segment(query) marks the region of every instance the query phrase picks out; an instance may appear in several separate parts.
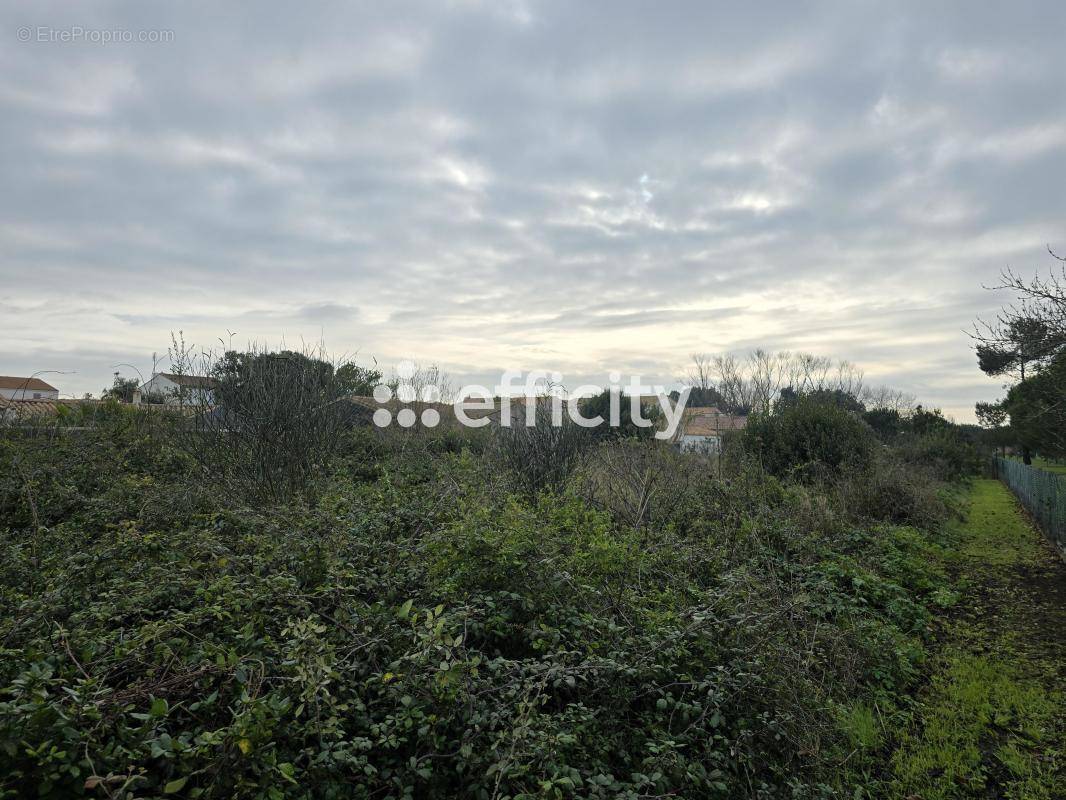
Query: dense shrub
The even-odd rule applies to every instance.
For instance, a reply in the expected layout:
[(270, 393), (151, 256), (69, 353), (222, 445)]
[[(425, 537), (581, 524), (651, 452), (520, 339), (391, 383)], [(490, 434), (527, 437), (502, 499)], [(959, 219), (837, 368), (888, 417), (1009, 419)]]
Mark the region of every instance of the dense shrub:
[(973, 476), (979, 473), (984, 461), (976, 447), (963, 439), (952, 429), (942, 429), (923, 434), (917, 434), (905, 437), (898, 446), (898, 452), (905, 462), (919, 468), (924, 468), (930, 472), (938, 479), (944, 481), (954, 481)]
[(817, 485), (787, 484), (747, 462), (718, 477), (703, 461), (630, 441), (561, 484), (529, 492), (502, 479), (497, 461), (444, 436), (441, 445), (358, 430), (340, 439), (337, 459), (312, 502), (248, 507), (220, 486), (202, 484), (186, 459), (149, 433), (118, 427), (42, 449), (7, 440), (0, 457), (0, 795), (199, 798), (788, 797), (856, 796), (835, 766), (855, 749), (844, 721), (854, 706), (875, 703), (886, 716), (917, 675), (935, 584), (927, 537), (912, 530), (854, 528)]
[(524, 404), (512, 404), (516, 416), (508, 426), (502, 426), (495, 431), (494, 451), (497, 463), (510, 478), (515, 489), (531, 498), (544, 491), (561, 491), (585, 460), (594, 439), (589, 430), (575, 423), (567, 413), (563, 412), (558, 425), (550, 423), (553, 414), (551, 397), (538, 399), (532, 410), (534, 424), (526, 424)]
[[(584, 418), (593, 419), (600, 417), (604, 423), (589, 430), (590, 435), (597, 439), (613, 439), (626, 438), (649, 439), (653, 436), (662, 413), (657, 406), (641, 409), (641, 417), (652, 424), (645, 426), (638, 425), (632, 420), (631, 398), (627, 395), (623, 395), (619, 389), (607, 389), (599, 394), (579, 401)], [(617, 417), (617, 424), (613, 423)]]
[(849, 473), (842, 478), (839, 484), (840, 505), (851, 515), (896, 524), (911, 525), (933, 529), (946, 520), (953, 511), (944, 498), (940, 483), (929, 469), (904, 462), (883, 454), (874, 467), (866, 470)]
[(875, 440), (870, 429), (853, 413), (834, 405), (799, 401), (776, 410), (773, 414), (751, 416), (744, 434), (744, 444), (748, 452), (758, 459), (766, 470), (777, 476), (804, 479), (837, 476), (847, 469), (860, 471), (868, 468), (874, 452)]
[(885, 408), (874, 408), (863, 413), (862, 418), (873, 430), (877, 436), (882, 442), (891, 443), (904, 431), (908, 422), (898, 410)]
[(343, 433), (357, 421), (365, 410), (349, 401), (352, 394), (368, 395), (381, 376), (379, 372), (348, 363), (331, 361), (321, 349), (274, 352), (254, 344), (247, 352), (227, 351), (219, 358), (207, 353), (195, 359), (175, 343), (177, 373), (209, 382), (210, 390), (174, 398), (188, 412), (185, 423), (176, 428), (172, 440), (197, 463), (206, 479), (223, 483), (229, 491), (256, 502), (283, 502), (311, 495), (318, 487), (318, 477), (328, 468)]

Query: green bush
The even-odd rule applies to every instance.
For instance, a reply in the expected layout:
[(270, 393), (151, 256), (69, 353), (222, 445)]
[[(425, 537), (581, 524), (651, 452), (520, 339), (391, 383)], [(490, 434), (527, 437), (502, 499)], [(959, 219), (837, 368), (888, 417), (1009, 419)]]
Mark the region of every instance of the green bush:
[(952, 429), (941, 429), (928, 433), (908, 436), (898, 446), (898, 451), (902, 459), (909, 464), (928, 469), (939, 481), (955, 481), (974, 476), (980, 473), (984, 460), (974, 445), (965, 441)]
[(777, 476), (807, 480), (837, 476), (846, 470), (864, 470), (869, 467), (874, 453), (875, 439), (869, 427), (853, 413), (836, 406), (800, 400), (777, 410), (772, 414), (751, 416), (742, 439), (747, 452), (755, 457), (767, 471)]

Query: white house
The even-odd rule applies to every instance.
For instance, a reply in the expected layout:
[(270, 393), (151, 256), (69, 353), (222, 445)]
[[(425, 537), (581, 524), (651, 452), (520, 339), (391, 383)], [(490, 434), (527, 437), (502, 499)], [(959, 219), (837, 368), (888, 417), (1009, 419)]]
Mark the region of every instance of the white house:
[(746, 426), (747, 417), (727, 414), (714, 407), (685, 409), (681, 422), (675, 435), (674, 442), (682, 452), (694, 452), (712, 455), (722, 453), (722, 444), (724, 436), (731, 431), (743, 430)]
[(148, 401), (160, 396), (167, 404), (180, 405), (213, 405), (215, 401), (215, 389), (218, 383), (215, 379), (203, 376), (183, 375), (168, 373), (154, 373), (152, 378), (141, 386), (139, 390), (141, 397)]
[(11, 400), (56, 400), (60, 396), (57, 389), (38, 378), (28, 377), (0, 376), (0, 398)]

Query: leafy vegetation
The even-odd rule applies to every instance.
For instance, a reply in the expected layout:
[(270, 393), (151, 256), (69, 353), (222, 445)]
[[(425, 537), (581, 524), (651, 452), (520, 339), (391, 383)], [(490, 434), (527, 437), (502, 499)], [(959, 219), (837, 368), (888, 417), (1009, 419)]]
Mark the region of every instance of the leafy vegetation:
[[(754, 425), (718, 470), (650, 439), (581, 440), (561, 479), (539, 480), (560, 440), (346, 427), (308, 479), (312, 489), (283, 497), (234, 491), (188, 450), (183, 416), (111, 403), (87, 425), (6, 431), (0, 449), (0, 796), (266, 798), (881, 797), (926, 747), (911, 698), (936, 658), (937, 618), (957, 603), (962, 590), (952, 574), (957, 488), (940, 481), (929, 453), (885, 449), (857, 414), (833, 404), (801, 403)], [(884, 756), (903, 730), (906, 757), (893, 773)], [(1043, 720), (1047, 708), (1032, 705), (1026, 719)], [(1003, 752), (1024, 767), (1029, 750)]]
[(101, 397), (106, 400), (108, 399), (126, 403), (132, 402), (134, 398), (134, 394), (138, 389), (140, 385), (140, 381), (136, 378), (125, 378), (119, 373), (115, 371), (112, 385), (103, 390)]
[(177, 340), (172, 351), (179, 372), (211, 380), (212, 392), (198, 394), (184, 402), (193, 423), (174, 426), (172, 440), (196, 462), (205, 478), (223, 483), (228, 490), (259, 502), (281, 503), (316, 490), (315, 475), (329, 468), (341, 433), (365, 410), (349, 401), (351, 395), (369, 395), (382, 374), (350, 362), (334, 363), (321, 350), (271, 352), (258, 347), (246, 352), (228, 351), (218, 357), (206, 353), (193, 358)]
[(769, 472), (780, 477), (792, 476), (811, 477), (839, 476), (846, 470), (866, 471), (873, 457), (875, 439), (871, 430), (858, 416), (837, 404), (790, 398), (771, 415), (756, 415), (750, 419), (744, 435), (746, 446)]

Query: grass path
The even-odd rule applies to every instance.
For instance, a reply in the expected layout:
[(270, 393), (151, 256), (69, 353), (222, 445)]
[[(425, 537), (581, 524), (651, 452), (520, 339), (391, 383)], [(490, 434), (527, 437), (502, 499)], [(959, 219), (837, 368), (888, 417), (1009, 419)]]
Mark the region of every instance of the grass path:
[(954, 529), (955, 549), (947, 566), (954, 575), (961, 598), (944, 624), (930, 682), (919, 694), (911, 725), (899, 736), (890, 764), (892, 796), (914, 800), (946, 800), (956, 798), (1012, 798), (1016, 800), (1066, 800), (1066, 565), (1042, 535), (1031, 526), (1008, 489), (996, 480), (982, 480), (973, 484), (969, 516)]

